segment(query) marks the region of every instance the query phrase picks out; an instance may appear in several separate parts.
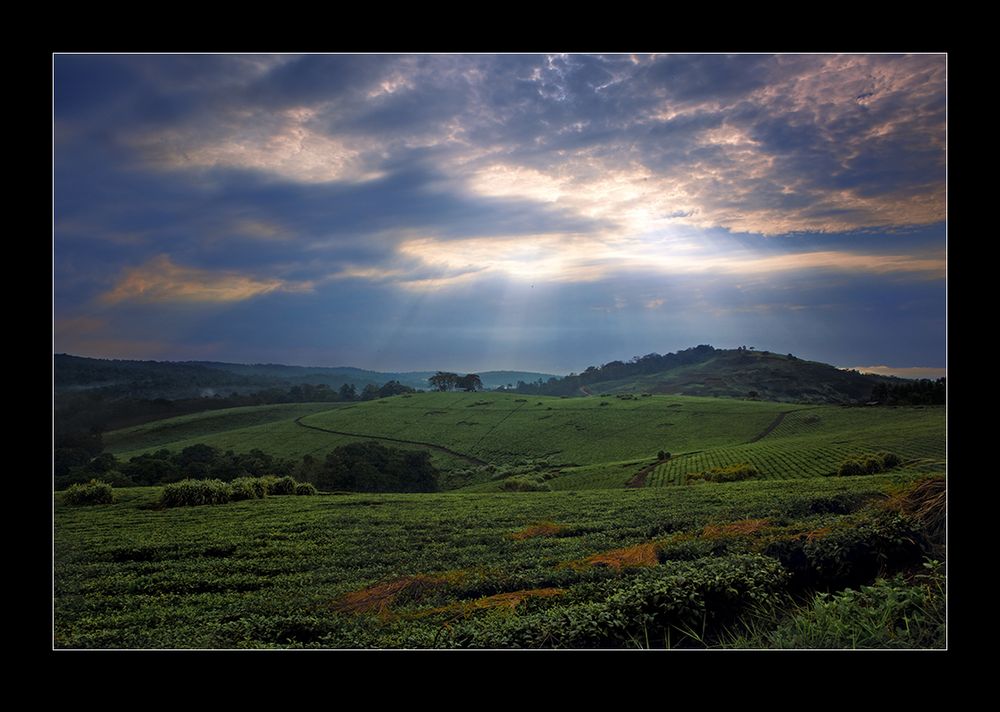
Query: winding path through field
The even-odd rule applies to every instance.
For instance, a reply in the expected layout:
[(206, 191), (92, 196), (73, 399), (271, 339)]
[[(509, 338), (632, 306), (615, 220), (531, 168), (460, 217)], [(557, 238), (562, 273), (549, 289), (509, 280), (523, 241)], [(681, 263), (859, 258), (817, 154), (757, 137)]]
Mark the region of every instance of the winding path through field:
[(795, 411), (784, 411), (778, 413), (774, 420), (762, 431), (746, 442), (748, 444), (756, 442), (764, 438), (780, 425), (786, 415)]
[(391, 437), (341, 431), (306, 424), (300, 421), (304, 416), (300, 416), (293, 421), (299, 426), (314, 430), (340, 435), (408, 444), (418, 445), (449, 454), (453, 456), (469, 462), (476, 465), (488, 465), (489, 463), (469, 455), (457, 452), (447, 447), (431, 443), (395, 438)]
[(815, 409), (815, 407), (804, 407), (786, 411), (779, 412), (773, 421), (762, 431), (749, 440), (748, 440), (746, 444), (754, 443), (762, 439), (771, 433), (782, 422), (786, 415), (807, 410)]

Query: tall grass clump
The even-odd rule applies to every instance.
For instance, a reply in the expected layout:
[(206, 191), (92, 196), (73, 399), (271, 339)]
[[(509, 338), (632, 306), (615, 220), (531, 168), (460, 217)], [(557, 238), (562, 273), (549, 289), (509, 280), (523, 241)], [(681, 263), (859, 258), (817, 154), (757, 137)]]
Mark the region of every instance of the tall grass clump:
[(247, 477), (241, 477), (233, 480), (229, 483), (232, 489), (231, 501), (237, 501), (251, 499), (259, 499), (264, 497), (266, 493), (266, 488), (265, 484), (261, 478)]
[(71, 485), (65, 492), (63, 498), (66, 503), (73, 505), (83, 505), (106, 504), (114, 503), (115, 499), (112, 485), (93, 479), (87, 483)]
[(876, 474), (890, 470), (902, 464), (902, 460), (897, 454), (890, 452), (881, 452), (858, 459), (850, 459), (842, 462), (838, 469), (837, 476), (852, 476)]
[(279, 478), (273, 475), (262, 478), (266, 491), (267, 495), (291, 495), (296, 494), (296, 485), (298, 484), (295, 479), (290, 476), (286, 476)]
[(810, 604), (779, 620), (774, 628), (762, 627), (750, 635), (734, 638), (726, 647), (837, 649), (945, 648), (945, 580), (942, 563), (933, 560), (924, 563), (924, 572), (908, 580), (901, 575), (890, 578), (880, 578), (873, 583), (832, 593), (818, 592)]
[(301, 496), (317, 495), (317, 489), (310, 483), (297, 483), (293, 494)]
[(160, 504), (165, 507), (190, 506), (213, 504), (224, 504), (230, 502), (233, 497), (233, 488), (230, 484), (217, 480), (193, 480), (187, 479), (179, 482), (166, 485), (160, 499)]
[(541, 491), (551, 491), (551, 486), (547, 483), (538, 480), (523, 476), (514, 476), (505, 480), (501, 486), (501, 490), (516, 492)]

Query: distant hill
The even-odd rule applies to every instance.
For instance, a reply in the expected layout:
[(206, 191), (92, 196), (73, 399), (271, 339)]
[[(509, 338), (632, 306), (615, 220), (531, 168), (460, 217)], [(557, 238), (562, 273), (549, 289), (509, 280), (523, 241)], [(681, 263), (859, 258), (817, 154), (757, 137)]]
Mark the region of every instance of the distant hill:
[[(345, 384), (354, 385), (359, 392), (367, 385), (381, 386), (392, 379), (415, 389), (430, 389), (428, 379), (435, 371), (379, 372), (350, 367), (307, 367), (276, 364), (240, 364), (206, 361), (169, 362), (87, 358), (58, 353), (55, 358), (55, 382), (57, 393), (85, 391), (98, 391), (105, 396), (172, 400), (237, 393), (241, 395), (270, 388), (287, 388), (301, 384), (326, 385), (335, 390)], [(492, 389), (525, 380), (532, 382), (554, 378), (553, 374), (513, 371), (489, 371), (478, 373), (485, 388)]]
[(841, 369), (828, 364), (796, 358), (792, 355), (742, 349), (723, 350), (703, 345), (672, 354), (652, 354), (625, 362), (615, 361), (551, 383), (539, 385), (522, 384), (521, 392), (555, 395), (596, 395), (643, 392), (659, 394), (746, 398), (753, 392), (759, 400), (816, 403), (848, 403), (867, 402), (877, 384), (902, 384), (906, 379), (860, 373)]

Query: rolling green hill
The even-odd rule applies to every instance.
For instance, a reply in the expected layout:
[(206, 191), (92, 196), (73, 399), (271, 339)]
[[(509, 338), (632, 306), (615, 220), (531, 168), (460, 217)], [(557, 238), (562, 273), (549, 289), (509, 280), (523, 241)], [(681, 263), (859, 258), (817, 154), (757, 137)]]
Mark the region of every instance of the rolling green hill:
[(587, 383), (585, 388), (594, 395), (642, 392), (665, 394), (743, 398), (753, 390), (761, 400), (804, 403), (855, 403), (869, 400), (874, 386), (879, 383), (897, 383), (902, 379), (865, 374), (839, 369), (831, 365), (764, 351), (716, 350), (707, 359), (696, 363), (681, 364), (666, 370), (650, 373), (633, 373), (624, 377)]
[(447, 477), (452, 486), (463, 484), (475, 491), (499, 490), (506, 474), (528, 474), (542, 478), (551, 489), (621, 488), (654, 463), (659, 450), (673, 455), (632, 485), (660, 486), (682, 483), (686, 473), (739, 462), (753, 463), (765, 478), (784, 479), (832, 474), (843, 459), (889, 449), (918, 467), (941, 470), (945, 458), (944, 407), (852, 408), (681, 396), (613, 396), (570, 399), (497, 393), (418, 393), (354, 404), (304, 404), (231, 409), (164, 420), (106, 434), (108, 449), (122, 459), (161, 448), (177, 451), (197, 442), (242, 453), (257, 448), (281, 457), (320, 456), (348, 442), (374, 438), (397, 447), (430, 449), (435, 465), (449, 474), (468, 470), (465, 476)]

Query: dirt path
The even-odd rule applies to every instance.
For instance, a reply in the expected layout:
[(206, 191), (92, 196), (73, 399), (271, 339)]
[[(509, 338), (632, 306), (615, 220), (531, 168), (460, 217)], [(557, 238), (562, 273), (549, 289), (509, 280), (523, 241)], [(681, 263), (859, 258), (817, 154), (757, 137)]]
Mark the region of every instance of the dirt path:
[(783, 420), (786, 415), (795, 411), (784, 411), (779, 413), (773, 421), (762, 431), (746, 442), (748, 444), (753, 443), (758, 441), (770, 434)]
[(658, 460), (643, 468), (637, 473), (626, 483), (625, 487), (632, 489), (645, 487), (647, 478), (659, 464), (667, 462), (670, 458), (666, 460)]
[(776, 417), (765, 429), (749, 440), (748, 440), (746, 444), (754, 443), (762, 439), (772, 432), (782, 422), (786, 415), (807, 410), (817, 409), (814, 407), (806, 407), (804, 408), (799, 408), (787, 411), (780, 412)]
[(584, 394), (586, 396), (591, 396), (593, 395), (587, 386), (580, 386), (579, 388), (580, 392)]
[(306, 416), (300, 416), (293, 421), (297, 424), (302, 427), (328, 433), (361, 438), (387, 441), (408, 444), (418, 445), (448, 454), (476, 465), (488, 465), (489, 463), (469, 455), (457, 452), (447, 447), (425, 442), (388, 437), (342, 431), (338, 431), (306, 424), (301, 422), (301, 418)]

